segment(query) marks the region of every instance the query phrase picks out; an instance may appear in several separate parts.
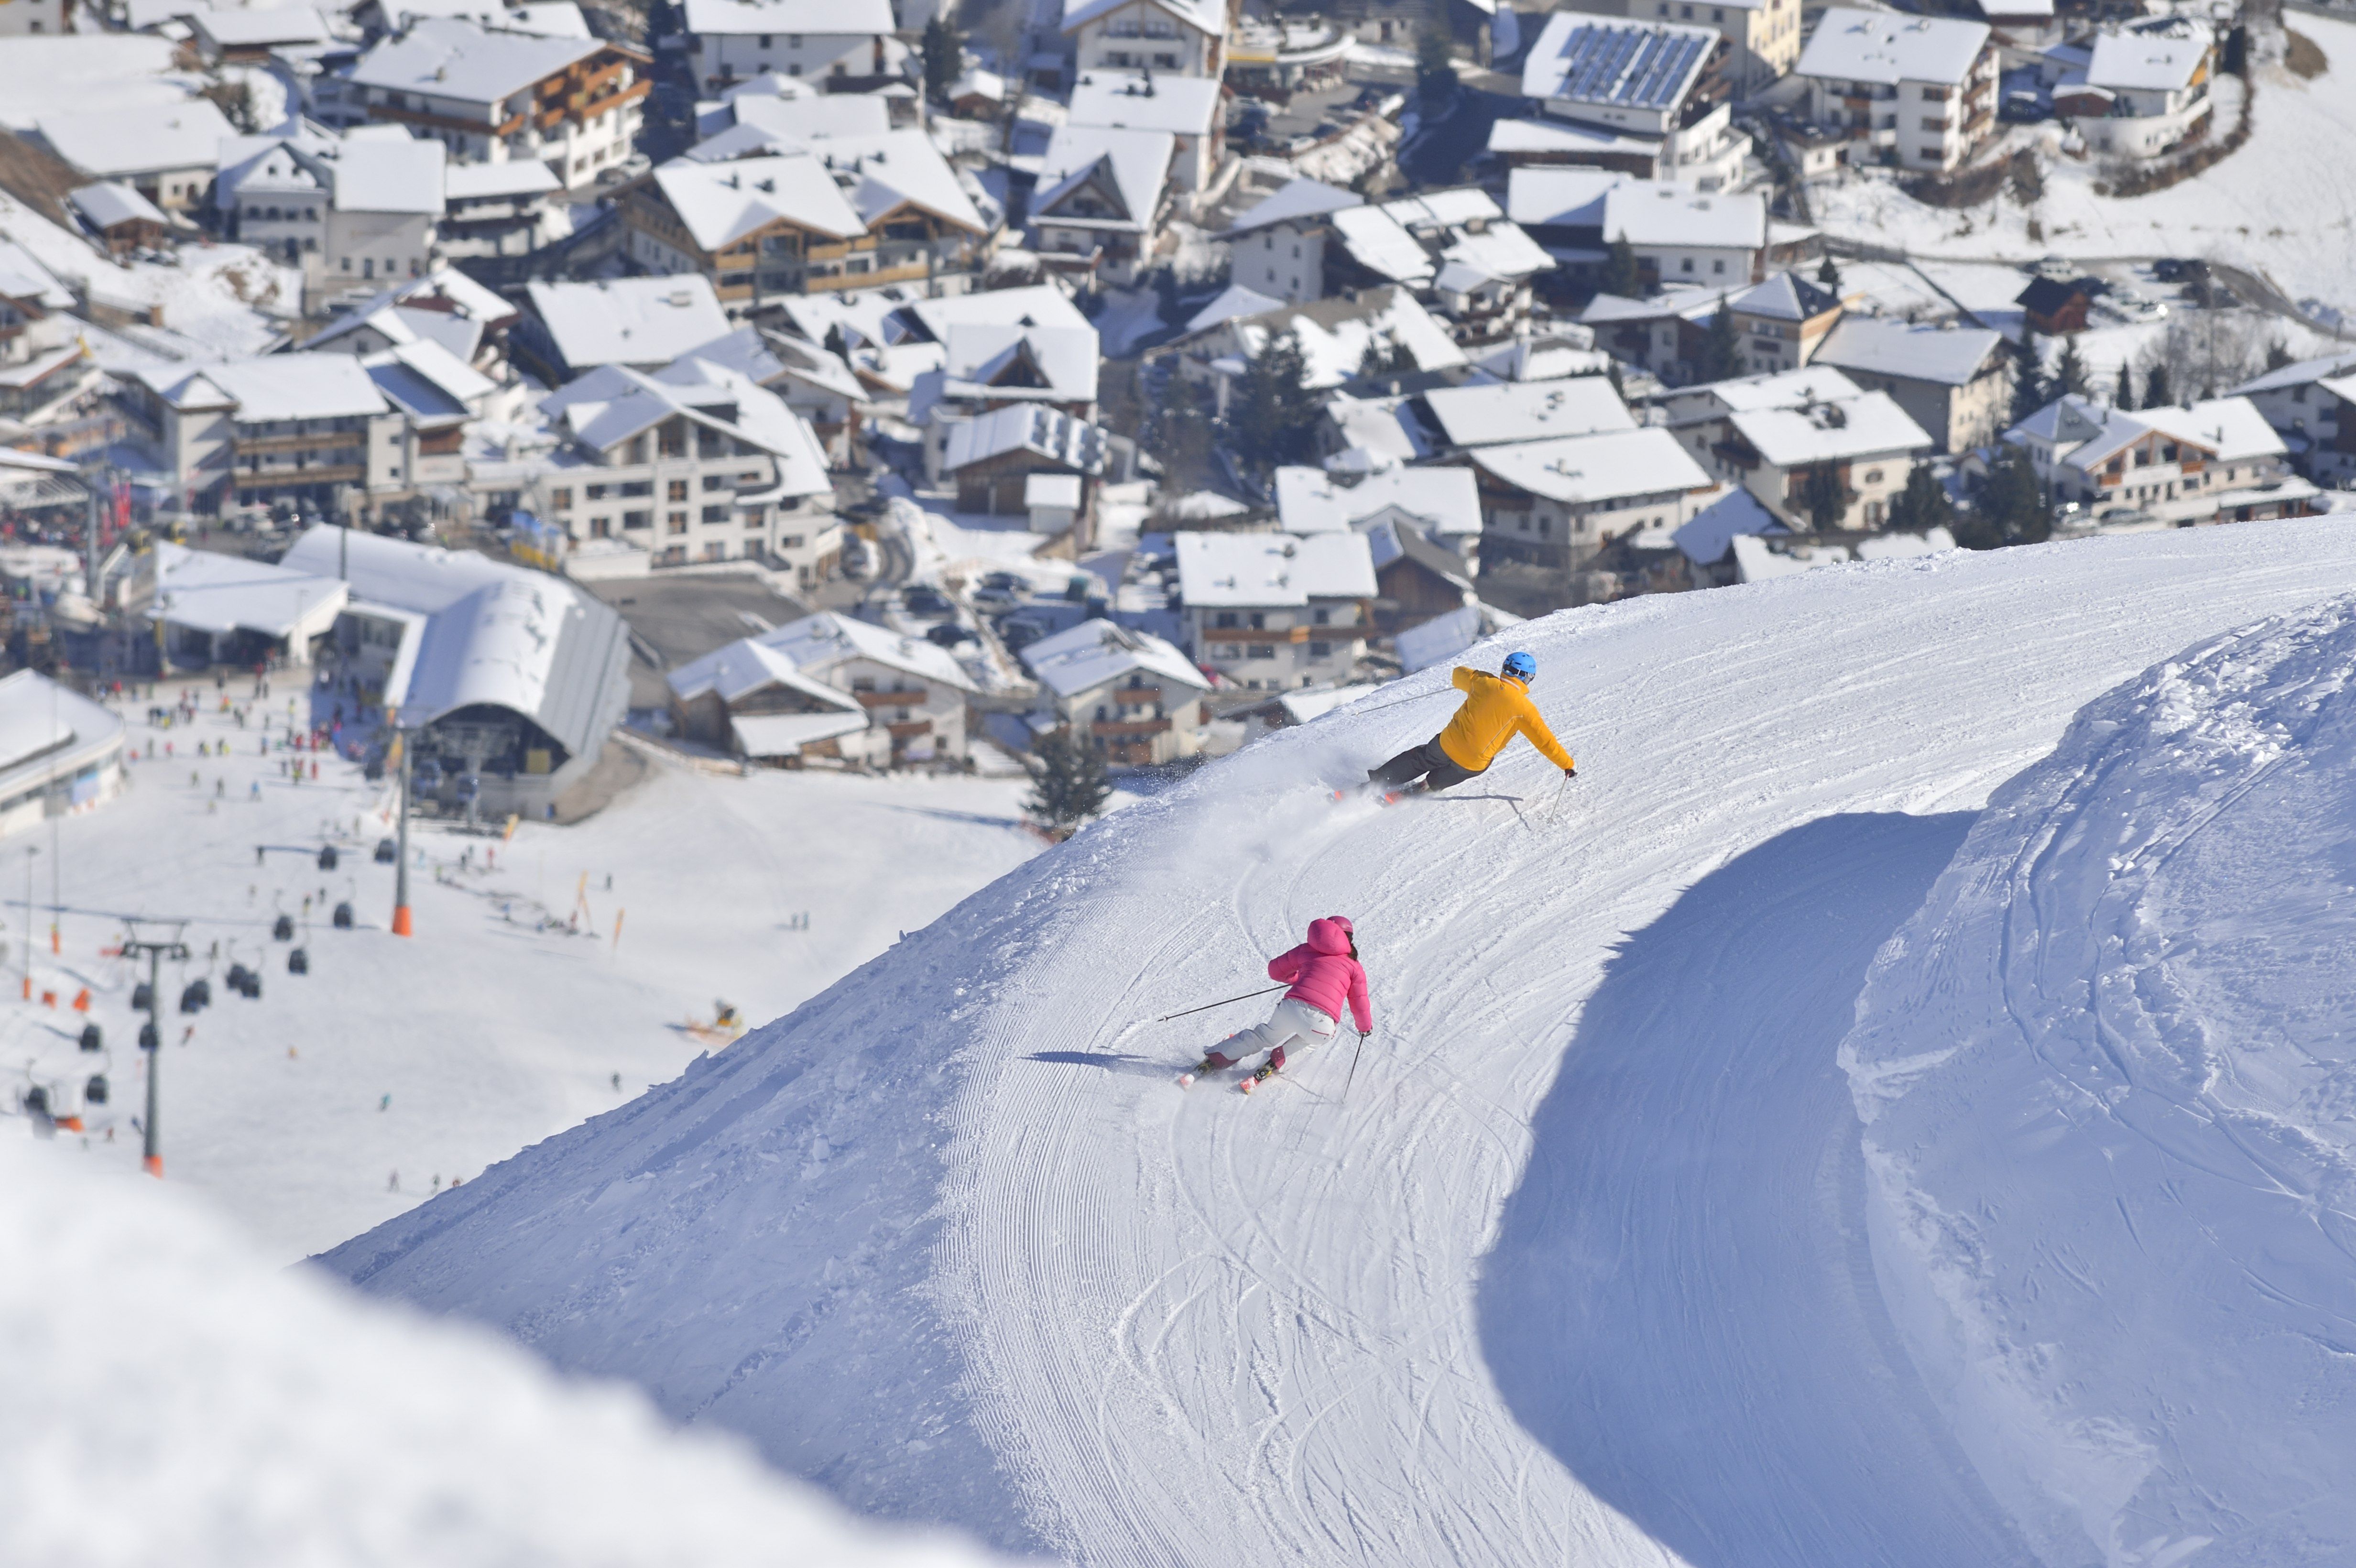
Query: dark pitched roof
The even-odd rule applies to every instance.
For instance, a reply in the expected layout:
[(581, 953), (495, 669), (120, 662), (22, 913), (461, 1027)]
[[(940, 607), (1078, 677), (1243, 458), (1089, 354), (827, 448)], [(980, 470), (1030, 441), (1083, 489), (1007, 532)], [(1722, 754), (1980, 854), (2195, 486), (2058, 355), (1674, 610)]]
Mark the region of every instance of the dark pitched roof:
[(2040, 277), (2032, 280), (2015, 300), (2028, 311), (2050, 315), (2064, 308), (2076, 299), (2091, 299), (2091, 293), (2082, 282), (2062, 283), (2050, 278)]

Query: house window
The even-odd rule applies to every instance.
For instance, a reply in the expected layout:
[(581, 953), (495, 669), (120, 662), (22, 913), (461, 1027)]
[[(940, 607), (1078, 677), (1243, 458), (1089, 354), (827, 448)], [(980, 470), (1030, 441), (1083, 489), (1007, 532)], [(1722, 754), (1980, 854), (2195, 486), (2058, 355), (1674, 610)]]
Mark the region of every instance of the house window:
[(757, 48), (764, 51), (770, 49), (772, 39), (770, 35), (760, 35), (757, 39)]
[(1312, 642), (1308, 645), (1309, 656), (1313, 660), (1322, 660), (1331, 656), (1332, 645), (1329, 642)]
[(594, 502), (606, 497), (611, 487), (603, 484), (595, 484), (585, 486), (584, 493), (586, 499)]
[(1717, 274), (1723, 274), (1726, 271), (1726, 261), (1722, 259), (1715, 259), (1713, 262), (1713, 272)]
[(707, 506), (702, 508), (701, 516), (702, 522), (707, 525), (724, 523), (729, 519), (731, 508), (726, 506)]
[(1696, 271), (1695, 260), (1690, 257), (1681, 258), (1680, 269), (1682, 272), (1690, 273)]
[(1237, 614), (1233, 612), (1218, 612), (1214, 618), (1214, 626), (1218, 629), (1229, 629), (1237, 627), (1240, 624)]
[(1264, 629), (1266, 623), (1266, 618), (1263, 613), (1254, 612), (1248, 613), (1248, 625), (1250, 629)]
[(1868, 471), (1865, 475), (1865, 483), (1870, 485), (1882, 483), (1883, 474), (1881, 470), (1876, 469)]
[(1275, 647), (1270, 645), (1251, 645), (1248, 648), (1248, 657), (1255, 659), (1272, 659), (1275, 656)]
[(723, 490), (728, 487), (731, 482), (730, 476), (720, 475), (706, 475), (701, 481), (701, 489), (706, 492), (713, 492)]
[(1323, 626), (1329, 624), (1330, 618), (1330, 611), (1325, 608), (1316, 608), (1312, 613), (1312, 620), (1314, 624)]
[(572, 505), (572, 494), (569, 487), (554, 488), (550, 493), (550, 505), (552, 509), (562, 510), (570, 508)]
[(668, 512), (666, 519), (666, 532), (671, 534), (684, 534), (688, 528), (688, 514), (682, 510)]
[(650, 527), (650, 513), (646, 510), (632, 510), (623, 513), (622, 523), (625, 529), (642, 529)]
[(684, 479), (674, 479), (669, 482), (667, 499), (672, 502), (685, 502), (689, 497), (689, 482)]

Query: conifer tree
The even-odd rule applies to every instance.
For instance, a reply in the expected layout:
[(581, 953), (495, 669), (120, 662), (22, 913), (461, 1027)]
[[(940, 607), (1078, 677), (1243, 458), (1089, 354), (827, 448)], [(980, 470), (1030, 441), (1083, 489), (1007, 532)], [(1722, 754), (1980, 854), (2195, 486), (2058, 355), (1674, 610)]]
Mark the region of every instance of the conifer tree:
[(1623, 297), (1638, 297), (1643, 288), (1641, 268), (1633, 246), (1623, 235), (1611, 240), (1608, 245), (1601, 278), (1602, 292)]
[(2023, 337), (2017, 350), (2016, 378), (2011, 406), (2012, 422), (2017, 424), (2026, 420), (2051, 400), (2042, 365), (2042, 351), (2038, 334), (2033, 327), (2024, 326)]
[(1920, 533), (1935, 527), (1952, 525), (1954, 514), (1949, 496), (1927, 463), (1917, 463), (1910, 474), (1906, 485), (1891, 507), (1889, 527), (1893, 530)]
[(1700, 377), (1705, 382), (1727, 379), (1739, 372), (1740, 342), (1734, 319), (1725, 295), (1720, 294), (1718, 310), (1712, 318), (1700, 352)]
[(2141, 406), (2147, 409), (2169, 407), (2172, 400), (2171, 389), (2165, 363), (2154, 363), (2147, 373)]
[(2277, 336), (2269, 342), (2265, 357), (2265, 368), (2270, 371), (2286, 367), (2294, 362), (2292, 353), (2285, 341)]
[(1845, 517), (1848, 498), (1836, 465), (1825, 463), (1811, 469), (1803, 482), (1802, 499), (1813, 528), (1820, 533), (1838, 530)]
[(1023, 802), (1026, 810), (1053, 829), (1067, 833), (1098, 813), (1112, 791), (1101, 762), (1066, 726), (1051, 732), (1037, 742), (1030, 765), (1034, 793)]
[(1828, 253), (1823, 259), (1815, 275), (1817, 283), (1837, 293), (1842, 284), (1842, 278), (1833, 257)]
[(2075, 335), (2065, 339), (2064, 348), (2058, 364), (2053, 385), (2051, 389), (2055, 396), (2065, 395), (2085, 396), (2087, 389), (2087, 379), (2085, 368), (2078, 351)]
[(2114, 405), (2122, 411), (2131, 411), (2136, 408), (2134, 372), (2130, 362), (2123, 361), (2118, 373)]
[(946, 101), (960, 72), (962, 50), (960, 39), (949, 27), (943, 16), (937, 13), (926, 24), (922, 36), (921, 48), (924, 82), (927, 94), (936, 100)]
[(1958, 543), (1968, 549), (1984, 549), (2042, 541), (2051, 534), (2051, 517), (2042, 488), (2026, 448), (2017, 443), (2000, 443), (1997, 457), (1980, 489), (1974, 512), (1958, 521), (1954, 530)]
[(1307, 386), (1307, 364), (1297, 334), (1289, 329), (1269, 340), (1250, 363), (1229, 416), (1230, 436), (1237, 454), (1252, 464), (1266, 467), (1307, 456), (1321, 406)]

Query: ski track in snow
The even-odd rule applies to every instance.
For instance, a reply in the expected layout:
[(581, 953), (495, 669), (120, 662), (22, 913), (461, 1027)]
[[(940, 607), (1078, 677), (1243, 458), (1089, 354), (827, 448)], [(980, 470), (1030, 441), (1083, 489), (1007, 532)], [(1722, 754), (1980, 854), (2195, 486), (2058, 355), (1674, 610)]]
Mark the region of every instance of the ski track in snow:
[[(631, 1105), (558, 1137), (328, 1255), (363, 1286), (499, 1324), (568, 1368), (636, 1378), (669, 1410), (744, 1430), (775, 1461), (874, 1511), (959, 1524), (1089, 1563), (2018, 1563), (2024, 1552), (1941, 1431), (1863, 1271), (1857, 1136), (1833, 1057), (1869, 955), (1912, 911), (1988, 790), (2047, 751), (2082, 703), (2201, 636), (2356, 585), (2356, 536), (2325, 520), (2211, 529), (1829, 571), (1783, 582), (1565, 613), (1514, 634), (1539, 656), (1537, 698), (1581, 765), (1556, 812), (1554, 770), (1517, 746), (1490, 786), (1526, 799), (1535, 833), (1494, 803), (1331, 806), (1322, 789), (1434, 730), (1446, 699), (1287, 731), (1029, 864), (787, 1018)], [(1171, 1074), (1273, 997), (1158, 1026), (1139, 1021), (1245, 988), (1314, 916), (1351, 914), (1372, 976), (1376, 1024), (1344, 1104), (1349, 1032), (1247, 1101), (1224, 1074), (1181, 1093)], [(1382, 701), (1440, 686), (1442, 670), (1387, 690)]]

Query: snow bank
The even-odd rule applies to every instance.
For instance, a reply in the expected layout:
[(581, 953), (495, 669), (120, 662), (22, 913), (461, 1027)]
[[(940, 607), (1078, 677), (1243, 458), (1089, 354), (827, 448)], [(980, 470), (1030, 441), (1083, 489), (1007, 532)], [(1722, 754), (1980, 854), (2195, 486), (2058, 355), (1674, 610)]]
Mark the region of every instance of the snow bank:
[(886, 1536), (766, 1473), (734, 1442), (670, 1433), (634, 1392), (566, 1384), (487, 1335), (434, 1325), (358, 1299), (314, 1272), (274, 1269), (193, 1200), (140, 1177), (94, 1174), (13, 1136), (0, 1144), (0, 1551), (9, 1563), (248, 1568), (256, 1563), (498, 1565), (809, 1564), (949, 1568), (982, 1563), (981, 1554), (948, 1541)]
[(2356, 964), (2356, 598), (2344, 598), (2199, 645), (2088, 706), (2051, 757), (1999, 792), (1920, 912), (1878, 955), (1842, 1057), (1866, 1130), (1876, 1264), (1910, 1349), (1982, 1476), (2055, 1567), (2343, 1563), (2356, 1548), (2356, 1497), (2345, 1484), (2356, 1424), (2356, 1040), (2351, 1033)]

